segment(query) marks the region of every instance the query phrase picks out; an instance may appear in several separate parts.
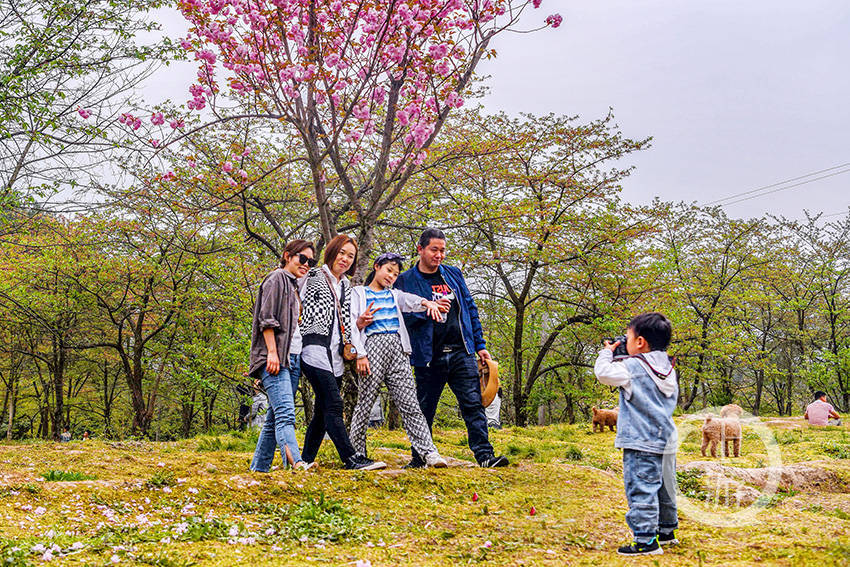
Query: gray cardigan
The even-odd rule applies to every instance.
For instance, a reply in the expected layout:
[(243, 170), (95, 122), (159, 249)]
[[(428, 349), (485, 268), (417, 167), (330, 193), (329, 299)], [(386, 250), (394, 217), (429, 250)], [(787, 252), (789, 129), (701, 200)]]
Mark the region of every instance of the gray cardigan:
[(267, 361), (268, 352), (263, 335), (263, 330), (273, 328), (281, 368), (289, 368), (289, 351), (292, 337), (297, 324), (300, 307), (297, 285), (294, 276), (282, 268), (277, 268), (266, 277), (261, 284), (255, 301), (252, 326), (252, 336), (249, 369), (249, 375), (256, 377)]

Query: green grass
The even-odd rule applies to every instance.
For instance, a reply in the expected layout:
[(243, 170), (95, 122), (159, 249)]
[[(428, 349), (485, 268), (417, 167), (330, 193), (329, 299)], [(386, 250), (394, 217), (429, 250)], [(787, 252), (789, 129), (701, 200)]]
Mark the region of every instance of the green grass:
[(217, 452), (221, 451), (236, 452), (254, 452), (258, 437), (256, 431), (252, 430), (241, 435), (208, 436), (204, 436), (197, 438), (197, 450), (203, 452)]

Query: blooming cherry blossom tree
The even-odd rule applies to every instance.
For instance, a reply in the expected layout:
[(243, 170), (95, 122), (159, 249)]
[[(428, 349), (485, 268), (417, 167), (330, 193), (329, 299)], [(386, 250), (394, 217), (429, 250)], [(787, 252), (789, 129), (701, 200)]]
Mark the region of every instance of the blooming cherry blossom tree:
[[(298, 142), (297, 150), (309, 170), (324, 240), (330, 239), (338, 229), (330, 208), (341, 203), (353, 213), (365, 263), (372, 245), (373, 230), (379, 218), (425, 161), (428, 149), (452, 110), (461, 107), (480, 60), (495, 55), (490, 43), (499, 33), (517, 29), (522, 12), (539, 7), (541, 0), (179, 0), (178, 6), (192, 27), (181, 45), (198, 63), (199, 69), (188, 106), (194, 113), (211, 112), (215, 118), (205, 122), (201, 129), (226, 121), (266, 119), (284, 127)], [(219, 175), (228, 174), (233, 187), (244, 188), (265, 171), (248, 174), (226, 162), (218, 165)], [(561, 17), (550, 16), (544, 26), (558, 27)], [(126, 124), (136, 129), (136, 117), (127, 117)], [(155, 123), (162, 124), (163, 117), (154, 114)]]

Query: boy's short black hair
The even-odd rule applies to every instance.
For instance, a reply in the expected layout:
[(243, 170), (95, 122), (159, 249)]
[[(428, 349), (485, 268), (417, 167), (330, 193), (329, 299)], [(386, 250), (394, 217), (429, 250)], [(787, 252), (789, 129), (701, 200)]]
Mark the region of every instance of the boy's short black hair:
[(418, 245), (423, 248), (428, 247), (432, 239), (437, 239), (441, 240), (446, 241), (446, 237), (444, 233), (440, 229), (429, 227), (424, 230), (420, 236), (418, 241)]
[(648, 312), (636, 316), (629, 321), (628, 328), (633, 330), (635, 337), (641, 336), (647, 341), (652, 351), (655, 350), (665, 351), (670, 343), (672, 332), (672, 324), (663, 314), (656, 312)]
[(826, 393), (823, 391), (816, 391), (814, 394), (814, 401), (818, 400), (822, 397), (826, 396)]

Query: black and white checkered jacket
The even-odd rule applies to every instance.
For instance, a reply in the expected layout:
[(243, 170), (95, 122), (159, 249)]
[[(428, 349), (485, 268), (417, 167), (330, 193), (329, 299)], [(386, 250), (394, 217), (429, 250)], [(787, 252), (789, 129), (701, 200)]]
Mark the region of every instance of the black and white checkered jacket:
[[(334, 296), (329, 283), (321, 268), (314, 268), (309, 271), (301, 294), (302, 300), (302, 308), (300, 329), (303, 337), (303, 345), (318, 344), (329, 347), (335, 313)], [(349, 321), (350, 298), (351, 288), (348, 279), (344, 276), (342, 280), (341, 309), (343, 321)], [(350, 335), (347, 326), (341, 342), (348, 342)]]

